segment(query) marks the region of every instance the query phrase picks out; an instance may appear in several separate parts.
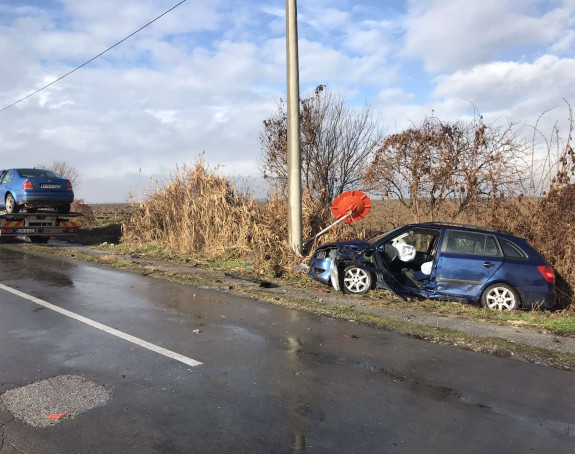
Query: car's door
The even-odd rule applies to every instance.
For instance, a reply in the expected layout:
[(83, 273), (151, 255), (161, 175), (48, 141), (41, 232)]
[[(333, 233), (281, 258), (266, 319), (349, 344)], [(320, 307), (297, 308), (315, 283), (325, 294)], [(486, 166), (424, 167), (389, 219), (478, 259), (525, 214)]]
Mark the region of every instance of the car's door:
[(489, 234), (452, 229), (448, 229), (445, 234), (434, 274), (435, 292), (440, 295), (450, 296), (460, 298), (475, 298), (486, 281), (500, 268), (504, 260), (502, 252), (497, 241), (494, 236)]

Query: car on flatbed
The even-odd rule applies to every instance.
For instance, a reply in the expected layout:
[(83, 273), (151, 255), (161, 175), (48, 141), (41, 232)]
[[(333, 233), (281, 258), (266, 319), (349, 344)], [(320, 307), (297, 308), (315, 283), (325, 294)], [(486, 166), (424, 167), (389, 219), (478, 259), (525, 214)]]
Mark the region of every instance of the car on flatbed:
[(34, 212), (39, 208), (51, 208), (61, 213), (69, 213), (71, 205), (74, 199), (74, 194), (71, 182), (50, 170), (44, 169), (37, 169), (19, 168), (19, 169), (0, 170), (0, 194), (7, 213), (12, 214), (24, 209), (28, 212)]
[(534, 307), (551, 308), (555, 306), (556, 296), (554, 270), (526, 240), (500, 230), (462, 224), (429, 222), (403, 226), (366, 241), (358, 240), (326, 244), (317, 248), (310, 259), (308, 276), (346, 293), (363, 294), (374, 288), (387, 289), (404, 299), (409, 295), (432, 299), (462, 300), (497, 310), (509, 310)]

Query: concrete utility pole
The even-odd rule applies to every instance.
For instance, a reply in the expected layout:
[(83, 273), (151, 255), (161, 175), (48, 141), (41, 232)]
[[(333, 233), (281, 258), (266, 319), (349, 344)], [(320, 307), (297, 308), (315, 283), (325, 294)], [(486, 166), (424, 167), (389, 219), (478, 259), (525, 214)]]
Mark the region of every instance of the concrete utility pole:
[(301, 154), (300, 150), (299, 81), (297, 18), (297, 9), (296, 0), (286, 0), (286, 32), (287, 44), (286, 48), (287, 68), (287, 107), (288, 149), (287, 154), (288, 176), (288, 219), (289, 241), (294, 252), (298, 255), (302, 254), (302, 209), (301, 186)]

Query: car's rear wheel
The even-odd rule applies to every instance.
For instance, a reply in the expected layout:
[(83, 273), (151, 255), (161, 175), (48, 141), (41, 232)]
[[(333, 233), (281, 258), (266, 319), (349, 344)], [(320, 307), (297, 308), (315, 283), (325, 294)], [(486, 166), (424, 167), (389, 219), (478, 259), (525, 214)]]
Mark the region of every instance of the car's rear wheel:
[(5, 208), (7, 213), (16, 213), (19, 211), (19, 207), (14, 198), (12, 194), (8, 193), (6, 196), (5, 201)]
[(518, 309), (520, 305), (520, 299), (516, 290), (507, 284), (499, 283), (489, 286), (483, 293), (481, 299), (481, 306), (494, 310), (507, 311)]
[(69, 203), (61, 205), (57, 208), (58, 213), (69, 213), (71, 208), (71, 204)]
[(353, 294), (365, 294), (371, 289), (373, 281), (372, 274), (356, 266), (352, 265), (347, 267), (344, 269), (343, 278), (342, 289), (344, 293)]

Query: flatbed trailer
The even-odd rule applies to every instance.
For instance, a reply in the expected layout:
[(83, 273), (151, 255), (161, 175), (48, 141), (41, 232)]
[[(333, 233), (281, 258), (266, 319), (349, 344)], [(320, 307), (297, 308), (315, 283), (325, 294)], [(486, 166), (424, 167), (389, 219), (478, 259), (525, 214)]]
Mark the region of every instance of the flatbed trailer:
[(44, 211), (44, 212), (39, 211), (34, 213), (15, 213), (9, 214), (5, 212), (0, 212), (0, 238), (24, 236), (29, 237), (32, 242), (37, 243), (45, 243), (52, 237), (75, 235), (79, 231), (79, 226), (73, 219), (83, 216), (83, 213), (68, 213), (64, 214), (55, 212)]

